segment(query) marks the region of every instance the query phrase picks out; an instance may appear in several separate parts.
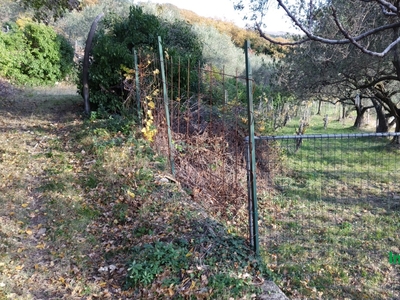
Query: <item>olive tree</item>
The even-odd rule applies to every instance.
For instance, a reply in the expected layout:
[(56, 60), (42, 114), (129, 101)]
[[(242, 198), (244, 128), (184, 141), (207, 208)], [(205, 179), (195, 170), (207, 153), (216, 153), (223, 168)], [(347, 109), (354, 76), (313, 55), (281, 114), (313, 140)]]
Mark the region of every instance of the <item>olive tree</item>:
[(76, 0), (22, 0), (21, 3), (25, 8), (34, 10), (34, 16), (36, 20), (41, 21), (45, 23), (49, 23), (52, 18), (57, 19), (63, 15), (67, 11), (77, 10), (80, 9), (82, 1)]
[(359, 56), (359, 52), (352, 46), (345, 49), (313, 42), (290, 50), (285, 59), (278, 64), (274, 82), (276, 88), (284, 90), (296, 96), (299, 101), (306, 100), (311, 100), (336, 104), (340, 103), (356, 111), (356, 118), (353, 126), (359, 129), (363, 124), (365, 112), (371, 108), (375, 108), (379, 121), (378, 132), (388, 131), (387, 119), (394, 116), (396, 121), (399, 83), (391, 72), (391, 62), (384, 58), (373, 58), (366, 56)]
[(251, 0), (247, 1), (236, 1), (236, 8), (243, 9), (247, 6), (250, 10), (255, 29), (268, 41), (283, 45), (298, 46), (290, 51), (294, 58), (287, 62), (286, 68), (292, 68), (292, 77), (284, 75), (288, 87), (290, 82), (296, 89), (297, 94), (303, 90), (314, 96), (321, 95), (327, 99), (327, 95), (339, 101), (352, 101), (361, 117), (363, 110), (359, 100), (368, 98), (377, 109), (378, 116), (382, 117), (381, 109), (385, 110), (387, 115), (394, 117), (396, 125), (396, 131), (400, 131), (400, 116), (397, 104), (397, 93), (400, 77), (400, 56), (398, 46), (400, 39), (399, 31), (400, 21), (399, 1), (371, 0), (346, 1), (342, 0), (322, 1), (308, 0), (291, 1), (290, 5), (281, 0), (275, 1), (286, 13), (293, 23), (303, 34), (296, 37), (292, 41), (283, 43), (270, 38), (265, 34), (263, 19), (272, 2), (261, 0)]
[[(272, 42), (287, 45), (298, 45), (310, 41), (315, 41), (327, 44), (352, 44), (363, 52), (370, 55), (383, 57), (397, 48), (400, 38), (398, 31), (400, 27), (400, 4), (398, 0), (357, 0), (353, 1), (333, 0), (292, 0), (288, 5), (286, 1), (280, 0), (273, 1), (263, 0), (232, 0), (235, 4), (235, 9), (243, 10), (247, 7), (250, 15), (245, 17), (251, 19), (254, 23), (255, 27), (263, 37)], [(293, 23), (303, 34), (302, 38), (294, 42), (283, 42), (272, 39), (263, 33), (265, 13), (271, 8), (271, 3), (274, 3), (283, 9)], [(382, 49), (372, 49), (369, 47), (368, 38), (381, 33), (385, 33), (389, 37)], [(364, 20), (363, 16), (371, 12), (373, 12), (382, 21), (369, 23)], [(319, 30), (321, 20), (325, 20), (325, 25), (333, 26), (336, 30), (335, 34), (331, 31), (324, 33)]]

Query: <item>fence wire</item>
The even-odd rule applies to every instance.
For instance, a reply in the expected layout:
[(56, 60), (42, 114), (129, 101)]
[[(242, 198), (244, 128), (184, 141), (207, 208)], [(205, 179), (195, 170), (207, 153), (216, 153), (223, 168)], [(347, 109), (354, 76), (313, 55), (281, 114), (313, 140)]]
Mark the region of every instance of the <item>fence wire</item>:
[[(173, 151), (176, 178), (196, 202), (217, 215), (222, 215), (231, 219), (247, 217), (246, 168), (244, 158), (244, 139), (247, 134), (245, 96), (243, 95), (245, 87), (243, 78), (238, 74), (228, 74), (209, 65), (204, 66), (194, 65), (189, 61), (174, 60), (171, 58), (165, 62), (173, 147), (169, 150), (166, 140), (167, 136), (164, 111), (162, 99), (158, 99), (156, 105), (156, 121), (158, 132), (154, 143), (160, 152), (168, 155), (169, 151)], [(153, 65), (157, 68), (158, 61)]]
[[(260, 248), (263, 256), (269, 267), (277, 276), (276, 281), (292, 299), (400, 299), (400, 288), (398, 282), (400, 275), (399, 266), (389, 261), (388, 254), (400, 255), (400, 173), (397, 165), (400, 151), (389, 142), (397, 134), (351, 134), (347, 135), (313, 135), (270, 137), (256, 137), (257, 186), (259, 211)], [(247, 190), (245, 156), (246, 148), (245, 139), (248, 131), (244, 80), (240, 74), (227, 74), (210, 66), (193, 65), (190, 60), (182, 61), (169, 59), (165, 62), (173, 147), (169, 149), (163, 100), (156, 91), (162, 90), (158, 75), (159, 61), (152, 55), (152, 65), (146, 63), (150, 58), (146, 55), (139, 64), (140, 86), (146, 85), (148, 89), (141, 88), (140, 97), (144, 118), (151, 101), (155, 101), (154, 118), (158, 133), (155, 137), (154, 146), (162, 153), (167, 155), (173, 150), (176, 176), (178, 180), (195, 201), (217, 215), (228, 217), (233, 226), (247, 220)], [(247, 232), (247, 228), (242, 228), (242, 233)], [(266, 107), (267, 112), (274, 109)]]
[(399, 299), (400, 289), (398, 282), (400, 275), (400, 267), (390, 260), (389, 253), (400, 254), (400, 174), (399, 163), (400, 151), (390, 140), (399, 133), (376, 134), (318, 135), (267, 137), (256, 137), (257, 167), (257, 188), (259, 197), (260, 235), (260, 245), (269, 266), (278, 277), (279, 283), (292, 298), (352, 299)]

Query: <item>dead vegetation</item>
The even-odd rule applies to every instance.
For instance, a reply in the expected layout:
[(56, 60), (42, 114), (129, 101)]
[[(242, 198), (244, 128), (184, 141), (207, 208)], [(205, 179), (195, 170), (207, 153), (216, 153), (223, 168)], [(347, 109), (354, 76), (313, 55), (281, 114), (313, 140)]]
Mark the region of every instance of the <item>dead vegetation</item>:
[[(183, 112), (172, 116), (172, 137), (174, 144), (173, 154), (177, 179), (196, 202), (217, 216), (221, 217), (236, 227), (237, 232), (247, 233), (247, 221), (248, 209), (246, 155), (247, 147), (245, 139), (247, 135), (247, 109), (241, 104), (228, 104), (220, 107), (207, 105), (198, 100), (192, 100), (190, 105), (184, 104), (187, 109)], [(266, 163), (269, 159), (277, 158), (280, 150), (272, 144), (263, 143), (258, 145), (256, 149), (257, 155), (257, 173), (259, 185), (272, 190), (271, 179), (280, 166), (274, 165), (272, 170), (271, 165)], [(161, 115), (159, 119), (159, 129), (161, 133), (156, 138), (155, 145), (165, 156), (169, 155), (166, 126)]]

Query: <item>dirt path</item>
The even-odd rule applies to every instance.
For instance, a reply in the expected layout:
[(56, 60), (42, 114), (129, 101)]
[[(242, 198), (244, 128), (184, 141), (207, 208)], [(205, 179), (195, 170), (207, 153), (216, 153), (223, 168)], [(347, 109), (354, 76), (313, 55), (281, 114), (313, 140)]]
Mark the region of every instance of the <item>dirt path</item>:
[[(78, 196), (70, 193), (63, 195), (59, 193), (62, 183), (57, 178), (62, 172), (62, 168), (74, 166), (75, 153), (66, 151), (62, 153), (56, 150), (61, 146), (69, 146), (65, 138), (74, 127), (83, 124), (79, 115), (81, 109), (77, 103), (79, 99), (70, 87), (60, 87), (56, 93), (43, 89), (27, 92), (9, 88), (3, 83), (0, 89), (1, 96), (0, 101), (0, 299), (59, 299), (68, 294), (68, 299), (74, 299), (74, 288), (77, 296), (85, 287), (77, 282), (82, 275), (80, 270), (76, 269), (78, 257), (65, 257), (65, 249), (71, 248), (75, 249), (80, 245), (67, 245), (73, 240), (68, 237), (68, 228), (65, 228), (65, 233), (58, 233), (53, 230), (62, 230), (60, 223), (70, 209), (59, 205), (70, 197)], [(66, 234), (65, 245), (53, 241), (58, 234)], [(60, 199), (55, 200), (48, 196), (51, 193)]]

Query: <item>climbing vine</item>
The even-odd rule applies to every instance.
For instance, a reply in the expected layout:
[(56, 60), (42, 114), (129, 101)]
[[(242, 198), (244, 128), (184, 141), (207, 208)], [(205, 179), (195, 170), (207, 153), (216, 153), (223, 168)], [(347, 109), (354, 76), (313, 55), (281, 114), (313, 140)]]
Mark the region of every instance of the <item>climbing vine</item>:
[(138, 66), (139, 78), (139, 91), (137, 91), (137, 87), (135, 81), (136, 75), (136, 71), (125, 66), (121, 65), (121, 68), (124, 73), (125, 80), (124, 81), (124, 88), (129, 92), (128, 96), (124, 102), (125, 109), (133, 107), (136, 102), (138, 96), (140, 99), (140, 103), (141, 109), (137, 113), (139, 119), (143, 127), (141, 131), (145, 139), (151, 142), (153, 141), (157, 131), (154, 121), (154, 112), (156, 108), (156, 100), (160, 93), (158, 86), (158, 76), (160, 72), (155, 66), (154, 61), (149, 54), (146, 54)]

